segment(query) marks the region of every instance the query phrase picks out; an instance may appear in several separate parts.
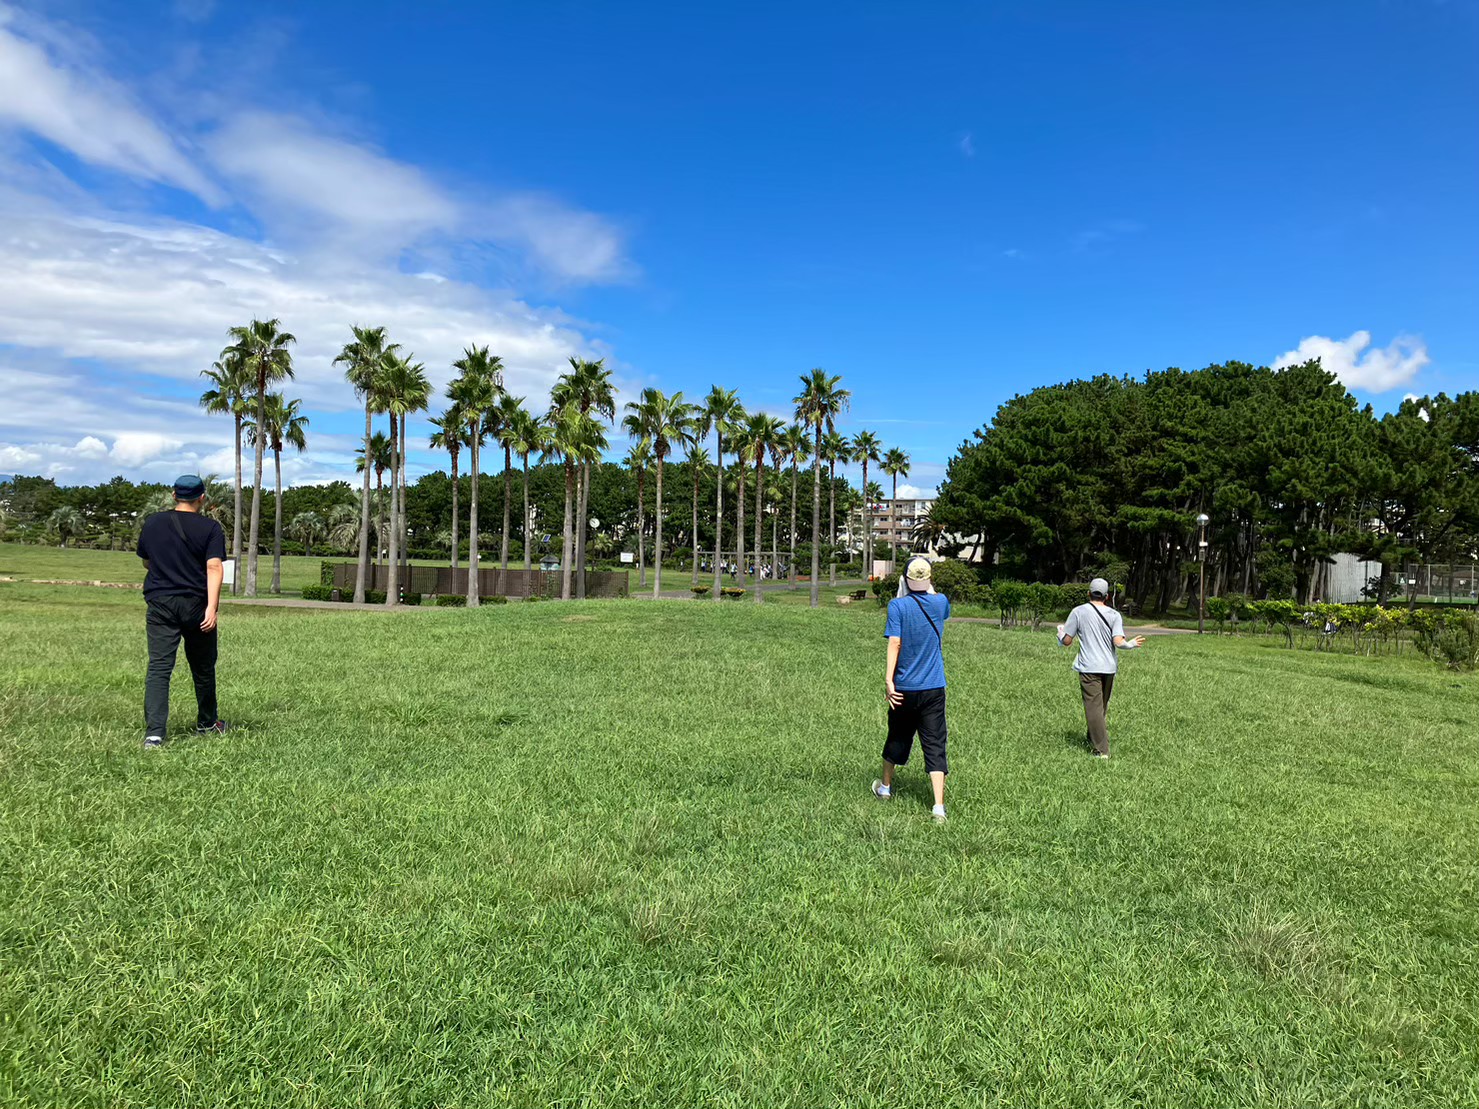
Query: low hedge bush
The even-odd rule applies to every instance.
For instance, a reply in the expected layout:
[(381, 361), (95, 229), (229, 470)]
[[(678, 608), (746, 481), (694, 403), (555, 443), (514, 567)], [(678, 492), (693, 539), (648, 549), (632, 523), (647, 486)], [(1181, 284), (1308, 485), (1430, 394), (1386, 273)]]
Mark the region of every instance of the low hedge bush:
[(436, 607), (466, 607), (466, 596), (462, 594), (441, 594), (436, 596), (435, 603)]
[(700, 585), (696, 586), (690, 586), (691, 592), (698, 596), (704, 596), (710, 594), (712, 587), (709, 585)]
[(301, 595), (304, 600), (323, 601), (332, 600), (333, 588), (326, 584), (314, 585), (310, 584), (303, 587)]
[(737, 599), (744, 596), (746, 592), (746, 589), (735, 587), (723, 587), (721, 590), (721, 598)]

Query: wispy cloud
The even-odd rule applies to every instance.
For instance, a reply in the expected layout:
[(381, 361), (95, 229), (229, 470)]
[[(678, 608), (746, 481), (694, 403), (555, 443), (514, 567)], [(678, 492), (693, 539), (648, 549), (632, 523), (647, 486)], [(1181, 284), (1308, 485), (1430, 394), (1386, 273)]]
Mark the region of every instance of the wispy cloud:
[(14, 11), (0, 4), (0, 124), (32, 133), (87, 163), (119, 171), (135, 179), (157, 182), (185, 190), (216, 206), (226, 201), (224, 191), (193, 164), (183, 147), (144, 112), (125, 88), (105, 75), (62, 59), (50, 46), (46, 36), (23, 37), (17, 32), (18, 16)]
[(1332, 373), (1348, 388), (1378, 393), (1393, 389), (1411, 380), (1430, 360), (1425, 343), (1417, 336), (1399, 335), (1385, 348), (1371, 348), (1371, 333), (1363, 328), (1343, 341), (1317, 335), (1304, 338), (1295, 349), (1287, 352), (1274, 361), (1272, 368), (1280, 369), (1318, 358), (1326, 371)]
[(1136, 221), (1127, 219), (1114, 219), (1080, 231), (1071, 236), (1070, 245), (1076, 252), (1088, 252), (1106, 248), (1118, 241), (1145, 231), (1144, 225)]
[(976, 154), (976, 150), (973, 135), (969, 130), (961, 134), (957, 140), (957, 148), (964, 157), (968, 158), (974, 158)]
[[(486, 287), (489, 257), (498, 260), (501, 283), (523, 280), (541, 288), (625, 280), (633, 271), (622, 230), (605, 217), (536, 191), (495, 191), (445, 180), (358, 137), (317, 124), (310, 104), (291, 116), (217, 98), (201, 85), (202, 111), (184, 131), (168, 126), (108, 73), (101, 49), (71, 28), (14, 13), (0, 0), (0, 349), (0, 469), (38, 468), (79, 480), (218, 462), (230, 440), (230, 422), (207, 418), (194, 404), (199, 372), (218, 356), (228, 324), (274, 315), (299, 336), (296, 390), (326, 422), (355, 403), (331, 359), (353, 323), (382, 324), (425, 364), (439, 389), (465, 344), (488, 344), (503, 357), (511, 390), (537, 398), (572, 355), (601, 357), (623, 372), (589, 325), (504, 288)], [(289, 478), (309, 481), (352, 471), (352, 448), (319, 425), (310, 439), (314, 449), (286, 465)], [(147, 214), (149, 203), (178, 207), (157, 185), (183, 190), (224, 210), (223, 224), (263, 230), (232, 233), (183, 218)], [(57, 150), (144, 185), (126, 209), (104, 203)], [(186, 4), (181, 15), (209, 15), (209, 4)]]

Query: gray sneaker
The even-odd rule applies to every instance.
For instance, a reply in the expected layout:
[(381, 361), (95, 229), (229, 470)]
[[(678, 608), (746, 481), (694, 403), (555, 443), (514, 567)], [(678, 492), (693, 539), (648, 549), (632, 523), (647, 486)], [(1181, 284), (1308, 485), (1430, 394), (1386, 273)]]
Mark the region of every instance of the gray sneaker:
[(164, 739), (160, 736), (155, 735), (146, 737), (143, 744), (144, 750), (156, 750), (161, 749), (164, 745)]
[(881, 780), (875, 779), (872, 783), (872, 792), (876, 799), (883, 801), (887, 801), (892, 800), (892, 793), (890, 788), (884, 786)]

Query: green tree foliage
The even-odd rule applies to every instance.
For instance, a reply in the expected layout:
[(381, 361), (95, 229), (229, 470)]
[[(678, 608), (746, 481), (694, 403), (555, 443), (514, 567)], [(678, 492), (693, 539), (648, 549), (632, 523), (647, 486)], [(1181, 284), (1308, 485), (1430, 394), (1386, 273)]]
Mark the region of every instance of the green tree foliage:
[(1163, 609), (1195, 590), (1198, 512), (1209, 515), (1207, 591), (1312, 599), (1321, 596), (1331, 554), (1354, 550), (1396, 567), (1404, 559), (1434, 560), (1461, 554), (1479, 531), (1479, 418), (1474, 394), (1411, 400), (1380, 421), (1315, 361), (1277, 371), (1234, 362), (1190, 372), (1172, 369), (1138, 379), (1099, 377), (1040, 388), (1007, 402), (955, 454), (930, 519), (932, 533), (956, 538), (961, 549), (974, 549), (1002, 575), (1045, 581), (1086, 580), (1107, 565), (1123, 565), (1130, 596), (1140, 607)]

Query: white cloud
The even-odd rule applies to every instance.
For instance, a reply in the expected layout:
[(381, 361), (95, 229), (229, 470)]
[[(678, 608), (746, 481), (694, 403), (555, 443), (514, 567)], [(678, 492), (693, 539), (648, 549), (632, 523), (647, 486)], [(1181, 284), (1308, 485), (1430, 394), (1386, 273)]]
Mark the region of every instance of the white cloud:
[(221, 172), (267, 204), (376, 233), (398, 227), (413, 233), (435, 228), (454, 229), (462, 217), (458, 206), (419, 170), (359, 145), (319, 133), (295, 117), (259, 112), (245, 112), (229, 120), (206, 141), (211, 158)]
[(901, 482), (898, 488), (898, 497), (905, 499), (932, 499), (937, 496), (938, 488), (917, 486), (906, 482)]
[(972, 132), (967, 131), (960, 136), (957, 142), (957, 147), (961, 154), (968, 158), (974, 158), (976, 153)]
[(143, 112), (124, 88), (97, 72), (68, 64), (50, 48), (45, 35), (27, 36), (18, 31), (16, 14), (0, 5), (0, 125), (23, 130), (63, 148), (85, 162), (118, 170), (132, 177), (169, 184), (188, 191), (214, 205), (223, 202), (223, 192), (192, 164), (175, 140)]
[(1399, 334), (1386, 348), (1371, 348), (1371, 333), (1363, 328), (1342, 341), (1319, 335), (1304, 338), (1296, 349), (1286, 352), (1273, 363), (1272, 368), (1281, 369), (1318, 358), (1323, 368), (1338, 378), (1347, 388), (1379, 393), (1390, 390), (1409, 381), (1430, 361), (1425, 344), (1418, 337)]
[(175, 454), (184, 445), (181, 441), (156, 432), (127, 432), (117, 438), (109, 454), (112, 460), (127, 468), (137, 468), (162, 457)]
[(103, 441), (94, 436), (88, 435), (78, 441), (73, 450), (79, 457), (98, 458), (106, 456), (108, 452), (108, 447)]

